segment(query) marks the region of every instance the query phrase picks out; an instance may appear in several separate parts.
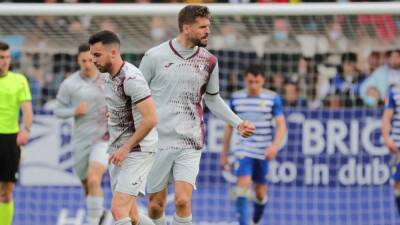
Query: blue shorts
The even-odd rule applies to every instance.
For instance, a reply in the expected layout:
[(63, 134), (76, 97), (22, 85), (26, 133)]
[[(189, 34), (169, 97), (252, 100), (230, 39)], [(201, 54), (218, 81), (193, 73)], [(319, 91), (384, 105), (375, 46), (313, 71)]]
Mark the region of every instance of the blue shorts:
[(258, 184), (267, 184), (267, 179), (266, 177), (268, 173), (269, 163), (268, 165), (268, 160), (264, 160), (247, 157), (242, 157), (237, 160), (235, 167), (235, 175), (239, 177), (242, 176), (251, 176), (253, 182), (257, 183)]
[(399, 163), (395, 166), (393, 166), (392, 171), (392, 179), (395, 181), (400, 181), (400, 163)]

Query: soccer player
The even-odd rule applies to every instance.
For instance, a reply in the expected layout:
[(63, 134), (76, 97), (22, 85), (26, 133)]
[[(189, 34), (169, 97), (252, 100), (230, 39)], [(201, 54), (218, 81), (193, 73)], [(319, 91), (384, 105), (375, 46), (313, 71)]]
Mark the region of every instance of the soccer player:
[(83, 44), (79, 46), (77, 60), (80, 70), (74, 73), (62, 82), (57, 95), (57, 105), (53, 113), (60, 118), (68, 118), (73, 117), (75, 125), (73, 136), (73, 145), (74, 169), (82, 183), (86, 195), (87, 221), (90, 225), (96, 225), (100, 223), (101, 218), (104, 213), (103, 205), (104, 199), (101, 187), (101, 179), (108, 165), (107, 145), (108, 137), (106, 111), (106, 104), (103, 96), (104, 84), (104, 77), (98, 71), (94, 65), (88, 44)]
[(399, 150), (400, 142), (400, 133), (399, 129), (400, 127), (400, 103), (399, 99), (400, 95), (400, 86), (398, 85), (389, 88), (382, 120), (382, 132), (384, 144), (389, 150), (393, 157), (394, 161), (394, 171), (392, 177), (394, 181), (394, 188), (395, 198), (399, 214), (400, 214), (400, 154)]
[[(238, 178), (235, 192), (236, 196), (236, 211), (237, 211), (240, 225), (245, 225), (249, 224), (248, 213), (248, 198), (252, 184), (254, 182), (254, 206), (252, 224), (260, 224), (264, 209), (267, 202), (267, 182), (266, 177), (268, 173), (268, 162), (276, 157), (286, 133), (286, 125), (282, 110), (281, 98), (276, 93), (262, 88), (265, 80), (262, 68), (256, 65), (250, 65), (245, 73), (245, 80), (246, 88), (232, 94), (230, 101), (231, 109), (242, 118), (246, 119), (254, 123), (257, 131), (253, 136), (247, 139), (239, 138), (234, 148), (237, 161), (237, 169), (235, 172)], [(233, 126), (227, 125), (224, 132), (223, 143), (223, 147), (220, 158), (222, 166), (226, 167), (228, 164), (227, 155), (233, 130)], [(274, 121), (276, 125), (276, 131), (274, 136), (274, 134)]]
[(253, 134), (255, 125), (243, 121), (231, 111), (219, 95), (219, 82), (217, 58), (204, 48), (207, 44), (210, 31), (210, 14), (208, 8), (204, 6), (188, 5), (179, 12), (178, 18), (180, 33), (175, 39), (166, 42), (147, 51), (140, 65), (140, 69), (148, 82), (157, 106), (159, 121), (157, 128), (159, 135), (158, 151), (155, 158), (155, 162), (149, 174), (147, 188), (149, 195), (149, 215), (157, 225), (166, 225), (164, 213), (166, 204), (167, 186), (170, 177), (175, 181), (175, 196), (174, 203), (176, 211), (172, 224), (177, 225), (183, 224), (188, 225), (192, 224), (191, 198), (198, 172), (202, 148), (204, 144), (203, 109), (203, 98), (211, 112), (218, 116), (237, 129), (241, 135), (247, 137)]
[(94, 62), (99, 71), (103, 73), (108, 73), (105, 79), (105, 97), (109, 114), (108, 123), (110, 135), (109, 148), (110, 158), (109, 160), (111, 164), (109, 168), (113, 196), (111, 206), (112, 213), (117, 225), (153, 225), (152, 221), (144, 215), (139, 215), (136, 202), (137, 196), (144, 194), (146, 179), (154, 160), (154, 153), (157, 143), (157, 132), (155, 128), (157, 121), (157, 117), (155, 105), (151, 96), (149, 87), (141, 72), (133, 65), (122, 60), (120, 53), (120, 41), (116, 34), (110, 31), (100, 31), (89, 38), (90, 51), (93, 56)]
[[(14, 208), (13, 199), (13, 192), (18, 175), (18, 170), (21, 152), (20, 146), (25, 145), (28, 141), (33, 116), (31, 100), (31, 95), (27, 79), (23, 75), (9, 71), (11, 61), (9, 45), (0, 41), (0, 225), (11, 225), (12, 221)], [(19, 128), (19, 114), (21, 108), (23, 117), (22, 129)]]

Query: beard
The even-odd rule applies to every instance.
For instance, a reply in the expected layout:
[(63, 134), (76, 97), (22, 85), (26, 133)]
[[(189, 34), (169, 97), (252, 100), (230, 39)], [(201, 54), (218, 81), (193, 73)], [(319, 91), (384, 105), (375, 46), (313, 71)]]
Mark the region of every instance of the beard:
[(112, 68), (111, 62), (108, 62), (103, 65), (96, 65), (97, 69), (102, 73), (110, 73), (112, 76), (111, 72), (111, 68)]
[(196, 46), (201, 47), (206, 47), (207, 45), (207, 39), (202, 39), (205, 41), (201, 41), (203, 40), (199, 38), (192, 38), (191, 42)]

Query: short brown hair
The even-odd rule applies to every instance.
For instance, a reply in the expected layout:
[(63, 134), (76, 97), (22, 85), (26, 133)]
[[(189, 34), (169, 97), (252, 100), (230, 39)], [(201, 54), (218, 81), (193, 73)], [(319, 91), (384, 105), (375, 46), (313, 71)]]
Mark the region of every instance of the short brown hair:
[(0, 41), (0, 49), (1, 51), (5, 51), (9, 50), (10, 47), (9, 46), (7, 43), (3, 42)]
[(89, 44), (85, 43), (81, 44), (78, 48), (78, 55), (83, 52), (85, 52), (90, 51), (90, 47)]
[(184, 23), (185, 24), (190, 24), (194, 23), (197, 17), (205, 17), (209, 19), (210, 19), (210, 12), (208, 8), (209, 7), (198, 5), (187, 5), (179, 12), (178, 19), (178, 23), (180, 32), (182, 32)]

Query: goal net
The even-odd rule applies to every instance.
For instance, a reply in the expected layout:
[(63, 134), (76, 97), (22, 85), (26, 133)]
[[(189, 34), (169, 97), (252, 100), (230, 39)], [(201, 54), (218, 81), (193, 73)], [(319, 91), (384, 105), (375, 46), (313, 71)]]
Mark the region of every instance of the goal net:
[[(285, 114), (288, 126), (288, 140), (275, 161), (270, 162), (270, 175), (269, 202), (265, 211), (264, 224), (396, 224), (399, 220), (390, 183), (390, 157), (387, 150), (383, 147), (380, 132), (380, 118), (382, 114), (382, 93), (372, 87), (366, 95), (377, 98), (373, 103), (360, 95), (361, 83), (381, 67), (391, 62), (389, 51), (399, 49), (400, 7), (399, 3), (352, 3), (348, 4), (298, 4), (294, 5), (278, 4), (221, 4), (209, 5), (212, 13), (212, 29), (208, 47), (219, 59), (221, 95), (227, 99), (232, 92), (244, 88), (243, 74), (248, 64), (263, 64), (266, 76), (266, 88), (273, 89), (285, 98)], [(71, 144), (72, 122), (55, 119), (51, 112), (54, 99), (60, 84), (70, 73), (78, 69), (76, 62), (77, 45), (86, 41), (91, 34), (102, 29), (112, 30), (118, 33), (122, 41), (123, 59), (138, 65), (144, 52), (151, 47), (176, 36), (178, 32), (176, 14), (183, 5), (169, 4), (138, 5), (134, 4), (104, 5), (97, 4), (61, 5), (0, 4), (0, 39), (9, 43), (12, 48), (13, 70), (22, 72), (28, 77), (31, 87), (35, 112), (31, 141), (25, 148), (21, 169), (21, 178), (15, 193), (15, 225), (51, 225), (84, 224), (84, 195), (72, 170)], [(206, 119), (207, 129), (206, 141), (207, 145), (203, 152), (197, 190), (194, 194), (193, 205), (193, 216), (195, 224), (237, 224), (233, 199), (229, 194), (233, 184), (223, 176), (218, 162), (224, 123), (207, 113)], [(111, 196), (107, 174), (103, 182), (106, 198), (105, 205), (109, 207)], [(174, 211), (172, 197), (170, 195), (166, 215), (171, 216)], [(146, 201), (141, 199), (142, 209), (146, 208)]]

